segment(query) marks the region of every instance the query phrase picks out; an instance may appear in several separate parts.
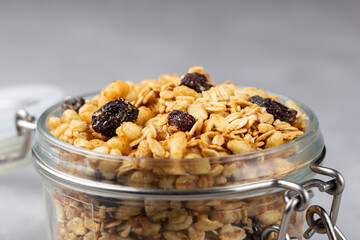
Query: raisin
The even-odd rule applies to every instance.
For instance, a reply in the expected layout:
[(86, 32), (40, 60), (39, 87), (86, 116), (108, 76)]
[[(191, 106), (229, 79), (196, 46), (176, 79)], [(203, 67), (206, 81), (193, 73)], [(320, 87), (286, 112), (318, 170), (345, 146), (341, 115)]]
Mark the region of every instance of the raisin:
[(98, 197), (98, 202), (99, 206), (114, 207), (119, 207), (120, 205), (119, 200), (111, 198), (104, 198)]
[(116, 129), (124, 122), (133, 122), (137, 119), (139, 112), (138, 108), (137, 108), (128, 101), (122, 98), (120, 98), (111, 101), (105, 104), (92, 115), (92, 126), (95, 131), (107, 137), (111, 137), (116, 136)]
[(246, 240), (259, 240), (261, 239), (262, 231), (261, 223), (257, 220), (255, 218), (251, 218), (252, 222), (252, 227), (253, 233), (247, 233), (247, 235), (245, 239)]
[(95, 169), (94, 176), (94, 180), (97, 181), (101, 181), (105, 180), (105, 178), (101, 172), (97, 169), (96, 171)]
[(295, 121), (297, 113), (297, 111), (293, 109), (291, 109), (278, 102), (271, 98), (263, 98), (260, 96), (256, 95), (251, 97), (250, 97), (248, 101), (266, 109), (267, 112), (273, 115), (275, 119), (279, 119), (286, 122), (291, 123)]
[(193, 72), (195, 73), (187, 73), (181, 81), (180, 85), (183, 85), (193, 89), (197, 92), (201, 93), (201, 92), (209, 90), (212, 86), (213, 87), (209, 82), (205, 75), (199, 73)]
[(86, 197), (91, 198), (97, 201), (98, 202), (97, 205), (100, 206), (112, 207), (116, 207), (120, 206), (120, 203), (118, 199), (105, 197), (100, 196), (96, 195), (89, 195), (85, 194)]
[(184, 132), (189, 131), (190, 131), (192, 127), (195, 123), (196, 122), (195, 118), (191, 115), (185, 112), (178, 110), (174, 110), (168, 114), (168, 123), (170, 126), (174, 126), (178, 128), (177, 129)]
[(61, 107), (62, 111), (63, 112), (68, 109), (71, 109), (77, 112), (78, 112), (81, 107), (85, 104), (85, 100), (83, 98), (79, 97), (70, 99), (64, 101)]

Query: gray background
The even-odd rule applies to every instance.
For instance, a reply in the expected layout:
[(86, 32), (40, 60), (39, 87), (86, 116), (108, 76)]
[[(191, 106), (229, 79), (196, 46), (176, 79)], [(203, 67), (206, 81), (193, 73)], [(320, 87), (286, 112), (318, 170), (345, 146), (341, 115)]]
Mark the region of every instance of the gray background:
[[(360, 196), (359, 121), (360, 31), (360, 1), (172, 1), (57, 1), (0, 1), (0, 87), (24, 83), (53, 83), (62, 87), (67, 95), (77, 95), (98, 90), (115, 79), (139, 81), (145, 78), (154, 78), (163, 73), (174, 72), (183, 73), (192, 65), (203, 65), (216, 83), (231, 79), (238, 84), (255, 86), (279, 92), (304, 102), (317, 113), (326, 142), (328, 153), (326, 164), (341, 171), (347, 180), (347, 184), (338, 224), (350, 239), (358, 239), (360, 235), (356, 228), (360, 223)], [(45, 233), (47, 224), (42, 197), (41, 180), (32, 167), (28, 167), (0, 177), (0, 239), (46, 239)], [(323, 205), (328, 205), (327, 197), (320, 196), (318, 201)], [(315, 239), (325, 239), (319, 236)]]

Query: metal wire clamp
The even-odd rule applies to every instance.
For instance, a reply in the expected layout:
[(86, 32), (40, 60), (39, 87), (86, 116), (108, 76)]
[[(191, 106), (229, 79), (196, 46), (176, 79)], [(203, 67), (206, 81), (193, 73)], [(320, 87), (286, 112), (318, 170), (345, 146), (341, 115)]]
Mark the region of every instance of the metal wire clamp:
[[(318, 174), (333, 178), (327, 182), (320, 180), (310, 180), (303, 185), (308, 189), (315, 187), (321, 191), (333, 196), (332, 205), (331, 204), (330, 214), (327, 213), (325, 209), (317, 205), (312, 206), (307, 210), (306, 217), (307, 222), (309, 227), (304, 234), (304, 238), (309, 239), (316, 233), (323, 234), (327, 234), (330, 240), (342, 240), (346, 239), (346, 238), (336, 225), (337, 220), (341, 201), (342, 194), (345, 186), (345, 181), (342, 175), (337, 171), (333, 169), (321, 166), (317, 160), (310, 167), (312, 171)], [(315, 215), (319, 215), (319, 218), (315, 220)], [(324, 154), (325, 156), (325, 149)]]
[(10, 162), (15, 161), (22, 158), (26, 155), (28, 151), (30, 146), (32, 133), (35, 128), (36, 128), (35, 119), (34, 117), (28, 114), (25, 110), (21, 109), (16, 112), (15, 119), (15, 123), (18, 136), (24, 136), (24, 140), (21, 148), (19, 152), (16, 152), (8, 153), (0, 155), (0, 165), (6, 163)]
[[(317, 188), (320, 192), (325, 192), (333, 196), (333, 199), (330, 214), (327, 213), (325, 209), (317, 205), (310, 206), (307, 210), (306, 215), (306, 219), (309, 226), (303, 235), (306, 240), (312, 238), (315, 233), (323, 234), (327, 234), (329, 240), (346, 240), (346, 238), (336, 225), (342, 195), (345, 185), (344, 177), (337, 171), (333, 169), (321, 166), (320, 165), (326, 154), (325, 146), (320, 157), (310, 165), (310, 169), (317, 174), (331, 177), (332, 179), (326, 182), (319, 179), (313, 179), (303, 183), (302, 186), (309, 194), (312, 198), (314, 195), (311, 188)], [(282, 219), (281, 225), (276, 225), (268, 226), (263, 232), (261, 240), (265, 240), (269, 239), (271, 233), (274, 232), (278, 233), (278, 240), (285, 240), (298, 239), (296, 238), (290, 238), (287, 233), (287, 231), (292, 213), (297, 210), (296, 207), (299, 201), (299, 197), (297, 193), (293, 191), (287, 191), (284, 195), (285, 207)], [(320, 218), (315, 219), (316, 214)]]

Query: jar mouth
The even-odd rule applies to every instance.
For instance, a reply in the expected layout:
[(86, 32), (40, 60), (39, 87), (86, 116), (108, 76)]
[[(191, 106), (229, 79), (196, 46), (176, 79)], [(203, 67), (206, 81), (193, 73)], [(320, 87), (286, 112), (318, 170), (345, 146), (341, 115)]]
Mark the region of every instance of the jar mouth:
[[(285, 151), (291, 149), (307, 140), (318, 131), (319, 125), (318, 119), (311, 109), (302, 103), (289, 98), (283, 95), (270, 91), (266, 91), (269, 93), (278, 96), (281, 102), (288, 100), (293, 100), (308, 118), (306, 121), (306, 130), (303, 135), (293, 140), (281, 145), (259, 151), (240, 154), (234, 154), (218, 157), (205, 157), (206, 159), (213, 160), (217, 160), (221, 159), (222, 162), (227, 162), (247, 160), (261, 157), (265, 157), (272, 154)], [(62, 102), (60, 102), (51, 107), (42, 114), (37, 122), (37, 133), (41, 135), (44, 139), (66, 151), (83, 156), (89, 156), (101, 160), (122, 162), (128, 160), (144, 160), (165, 163), (172, 160), (168, 158), (143, 158), (127, 156), (120, 156), (102, 153), (97, 152), (72, 145), (62, 141), (51, 134), (47, 127), (47, 121), (49, 117), (61, 113), (60, 110)], [(198, 158), (175, 159), (180, 162), (195, 161), (199, 159), (204, 159), (204, 157)], [(96, 94), (96, 93), (80, 96), (84, 98), (90, 98)]]
[[(158, 199), (159, 194), (165, 198), (170, 199), (179, 197), (201, 199), (212, 197), (223, 198), (224, 196), (242, 198), (281, 191), (281, 189), (270, 190), (261, 189), (257, 191), (239, 193), (239, 187), (254, 183), (286, 180), (299, 184), (314, 177), (314, 173), (310, 171), (309, 164), (320, 156), (324, 145), (317, 118), (309, 108), (300, 102), (294, 101), (307, 117), (305, 121), (307, 128), (303, 135), (291, 141), (279, 146), (254, 152), (224, 156), (195, 158), (190, 159), (146, 158), (113, 155), (101, 153), (74, 146), (62, 141), (51, 134), (47, 126), (48, 119), (52, 116), (61, 117), (61, 103), (52, 106), (41, 115), (37, 123), (37, 130), (32, 148), (35, 167), (43, 177), (54, 184), (65, 186), (70, 189), (95, 195), (111, 197), (148, 198)], [(122, 163), (119, 169), (123, 166), (127, 167), (129, 163), (137, 166), (124, 173), (112, 172), (106, 176), (102, 175), (98, 177), (100, 170), (91, 163), (96, 163), (111, 161)], [(188, 167), (200, 163), (202, 159), (209, 163), (210, 167), (220, 165), (223, 171), (227, 170), (226, 177), (223, 173), (219, 178), (205, 175), (201, 172), (191, 172)], [(185, 169), (184, 173), (179, 174), (168, 171), (175, 161)], [(268, 92), (279, 97), (281, 103), (291, 99), (280, 94)], [(82, 97), (91, 98), (96, 94), (90, 94)], [(190, 183), (185, 181), (190, 181), (191, 185), (187, 186), (180, 185)], [(157, 172), (157, 168), (165, 170)], [(144, 168), (139, 164), (144, 162)], [(154, 168), (156, 171), (148, 170)]]

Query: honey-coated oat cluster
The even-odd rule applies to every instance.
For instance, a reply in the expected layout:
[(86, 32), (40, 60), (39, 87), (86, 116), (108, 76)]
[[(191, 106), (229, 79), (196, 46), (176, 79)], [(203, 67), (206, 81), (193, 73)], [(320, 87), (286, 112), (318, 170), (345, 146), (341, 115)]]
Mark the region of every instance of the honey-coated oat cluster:
[[(260, 158), (249, 161), (235, 161), (225, 157), (263, 150), (284, 144), (301, 136), (306, 129), (305, 120), (306, 116), (293, 101), (288, 101), (283, 105), (276, 96), (269, 94), (263, 90), (251, 87), (240, 88), (229, 81), (221, 84), (212, 83), (209, 76), (202, 67), (191, 67), (183, 77), (173, 74), (162, 75), (156, 80), (145, 80), (139, 84), (115, 80), (92, 99), (75, 98), (65, 101), (62, 107), (63, 112), (61, 117), (52, 116), (48, 120), (48, 128), (55, 137), (72, 145), (105, 154), (118, 155), (118, 160), (109, 160), (90, 158), (81, 164), (92, 170), (90, 176), (92, 180), (143, 188), (168, 189), (188, 189), (207, 188), (241, 183), (246, 180), (264, 177), (276, 177), (293, 169), (294, 165), (284, 158), (276, 157), (269, 159)], [(58, 224), (58, 239), (109, 240), (161, 239), (172, 240), (225, 240), (260, 239), (261, 229), (267, 225), (280, 222), (283, 205), (277, 196), (244, 200), (202, 201), (140, 201), (135, 207), (133, 202), (101, 199), (74, 192), (66, 191), (62, 195), (54, 194), (54, 204), (56, 208)], [(91, 210), (83, 202), (91, 203), (95, 208)]]

